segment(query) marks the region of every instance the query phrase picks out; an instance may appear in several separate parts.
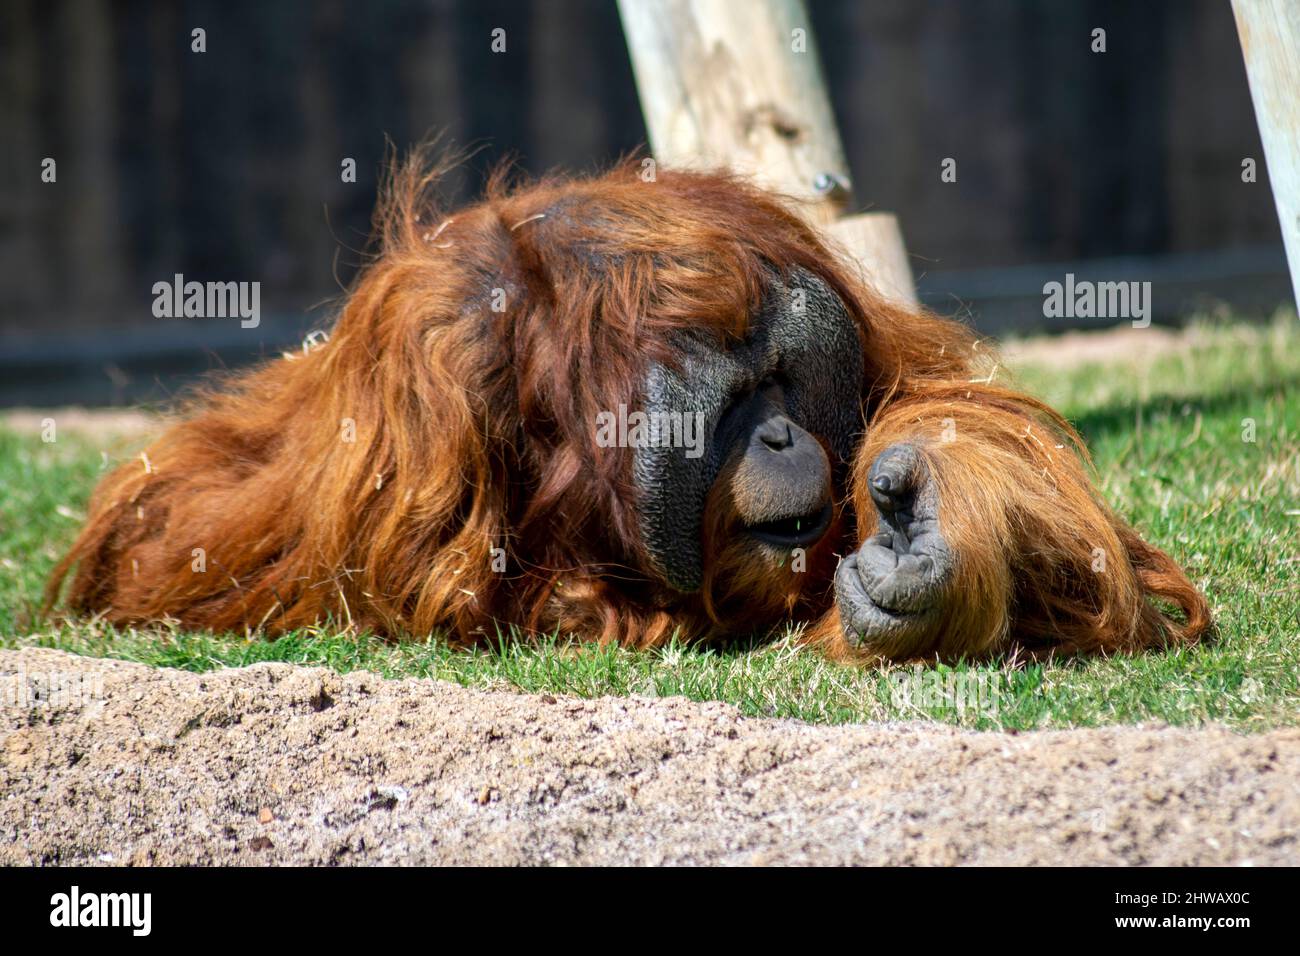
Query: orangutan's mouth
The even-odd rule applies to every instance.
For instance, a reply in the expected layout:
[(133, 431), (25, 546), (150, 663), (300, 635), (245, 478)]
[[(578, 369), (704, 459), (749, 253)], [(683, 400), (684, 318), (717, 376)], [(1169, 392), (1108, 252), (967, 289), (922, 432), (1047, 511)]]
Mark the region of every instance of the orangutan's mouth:
[(785, 517), (746, 526), (746, 532), (763, 543), (785, 549), (808, 546), (820, 540), (830, 526), (833, 514), (832, 504), (827, 503), (820, 509), (811, 513)]

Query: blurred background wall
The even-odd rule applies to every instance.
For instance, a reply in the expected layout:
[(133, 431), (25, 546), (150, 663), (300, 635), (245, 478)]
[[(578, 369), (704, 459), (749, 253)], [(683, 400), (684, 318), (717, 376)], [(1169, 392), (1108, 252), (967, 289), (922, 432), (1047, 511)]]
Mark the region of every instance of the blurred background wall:
[[(484, 171), (509, 154), (527, 171), (597, 169), (644, 143), (645, 135), (618, 15), (612, 0), (551, 0), (535, 3), (482, 0), (278, 0), (269, 3), (4, 0), (0, 22), (0, 404), (110, 403), (161, 398), (198, 373), (275, 353), (328, 321), (361, 258), (387, 135), (401, 148), (439, 130), (454, 144), (485, 147), (446, 182), (452, 200), (472, 198)], [(1156, 321), (1176, 321), (1201, 308), (1262, 315), (1290, 299), (1284, 256), (1230, 8), (1226, 0), (977, 0), (810, 0), (811, 17), (861, 203), (898, 213), (924, 301), (992, 333), (1043, 328), (1042, 285), (1071, 271), (1081, 278), (1151, 281)], [(154, 319), (152, 285), (177, 273), (198, 281), (259, 281), (263, 319), (258, 329), (241, 329), (237, 320)], [(57, 183), (40, 182), (43, 158), (57, 159)], [(1107, 53), (1089, 51), (1094, 27), (1107, 30)], [(940, 182), (941, 162), (957, 159), (957, 183)], [(193, 28), (206, 29), (207, 53), (190, 52)], [(357, 183), (339, 179), (344, 157), (357, 161)], [(1242, 160), (1258, 163), (1258, 182), (1242, 182)], [(491, 52), (491, 32), (506, 29), (507, 51)]]

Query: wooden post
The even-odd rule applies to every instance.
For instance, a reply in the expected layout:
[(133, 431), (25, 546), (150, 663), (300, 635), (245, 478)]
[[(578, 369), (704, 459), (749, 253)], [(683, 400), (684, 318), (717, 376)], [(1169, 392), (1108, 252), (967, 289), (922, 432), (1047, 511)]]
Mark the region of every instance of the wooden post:
[(805, 214), (857, 260), (866, 280), (882, 293), (915, 304), (915, 288), (899, 228), (894, 215), (876, 212), (843, 217), (853, 200), (848, 168), (826, 90), (809, 20), (802, 0), (618, 0), (652, 149), (658, 161), (673, 167), (727, 167), (752, 177), (760, 185), (794, 198)]
[(1300, 308), (1300, 4), (1295, 0), (1231, 0), (1246, 67), (1257, 122), (1263, 143), (1268, 172), (1277, 209), (1295, 296)]

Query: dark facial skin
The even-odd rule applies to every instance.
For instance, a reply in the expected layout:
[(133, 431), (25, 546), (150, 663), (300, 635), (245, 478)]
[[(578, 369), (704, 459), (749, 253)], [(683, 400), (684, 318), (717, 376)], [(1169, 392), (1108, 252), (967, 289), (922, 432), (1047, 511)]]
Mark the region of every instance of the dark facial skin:
[(725, 469), (746, 533), (767, 545), (782, 548), (804, 547), (820, 538), (828, 523), (833, 472), (851, 459), (861, 433), (861, 400), (864, 372), (861, 342), (852, 318), (836, 295), (817, 277), (800, 270), (786, 284), (775, 278), (761, 311), (752, 318), (748, 339), (725, 350), (699, 336), (683, 337), (680, 362), (673, 367), (654, 365), (648, 370), (643, 403), (647, 413), (702, 414), (707, 441), (702, 456), (690, 458), (681, 447), (645, 447), (634, 450), (633, 475), (638, 488), (643, 541), (656, 570), (669, 585), (685, 593), (699, 589), (703, 574), (702, 521), (706, 497)]

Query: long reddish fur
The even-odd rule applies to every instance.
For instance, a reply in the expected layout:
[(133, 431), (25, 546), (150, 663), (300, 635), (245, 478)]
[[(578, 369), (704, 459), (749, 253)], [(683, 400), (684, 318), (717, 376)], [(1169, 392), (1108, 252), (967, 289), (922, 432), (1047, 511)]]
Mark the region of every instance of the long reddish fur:
[[(878, 453), (899, 440), (918, 444), (940, 488), (940, 528), (958, 556), (946, 624), (923, 645), (873, 649), (890, 657), (979, 656), (1017, 646), (1074, 652), (1127, 650), (1199, 639), (1210, 627), (1206, 602), (1167, 555), (1141, 540), (1093, 491), (1081, 442), (1067, 423), (1038, 401), (986, 380), (979, 344), (964, 326), (882, 299), (837, 259), (803, 220), (769, 195), (725, 175), (662, 172), (648, 183), (629, 165), (587, 180), (551, 180), (518, 189), (495, 176), (482, 203), (447, 215), (429, 197), (437, 176), (418, 156), (395, 172), (376, 217), (378, 249), (349, 294), (328, 343), (233, 377), (196, 394), (171, 427), (140, 456), (107, 475), (93, 494), (86, 525), (48, 584), (47, 605), (54, 605), (67, 578), (67, 606), (121, 625), (171, 620), (189, 628), (277, 634), (329, 618), (396, 637), (440, 633), (468, 643), (518, 627), (641, 646), (808, 622), (807, 638), (835, 655), (848, 656), (829, 588), (836, 561), (876, 528), (864, 475)], [(806, 555), (807, 568), (774, 567), (735, 536), (735, 486), (724, 473), (710, 494), (705, 522), (706, 580), (698, 595), (674, 595), (644, 572), (627, 451), (596, 447), (595, 416), (636, 396), (648, 359), (672, 361), (671, 332), (704, 327), (722, 345), (743, 336), (772, 266), (816, 272), (839, 294), (858, 321), (868, 373), (862, 400), (865, 435), (830, 533)]]

